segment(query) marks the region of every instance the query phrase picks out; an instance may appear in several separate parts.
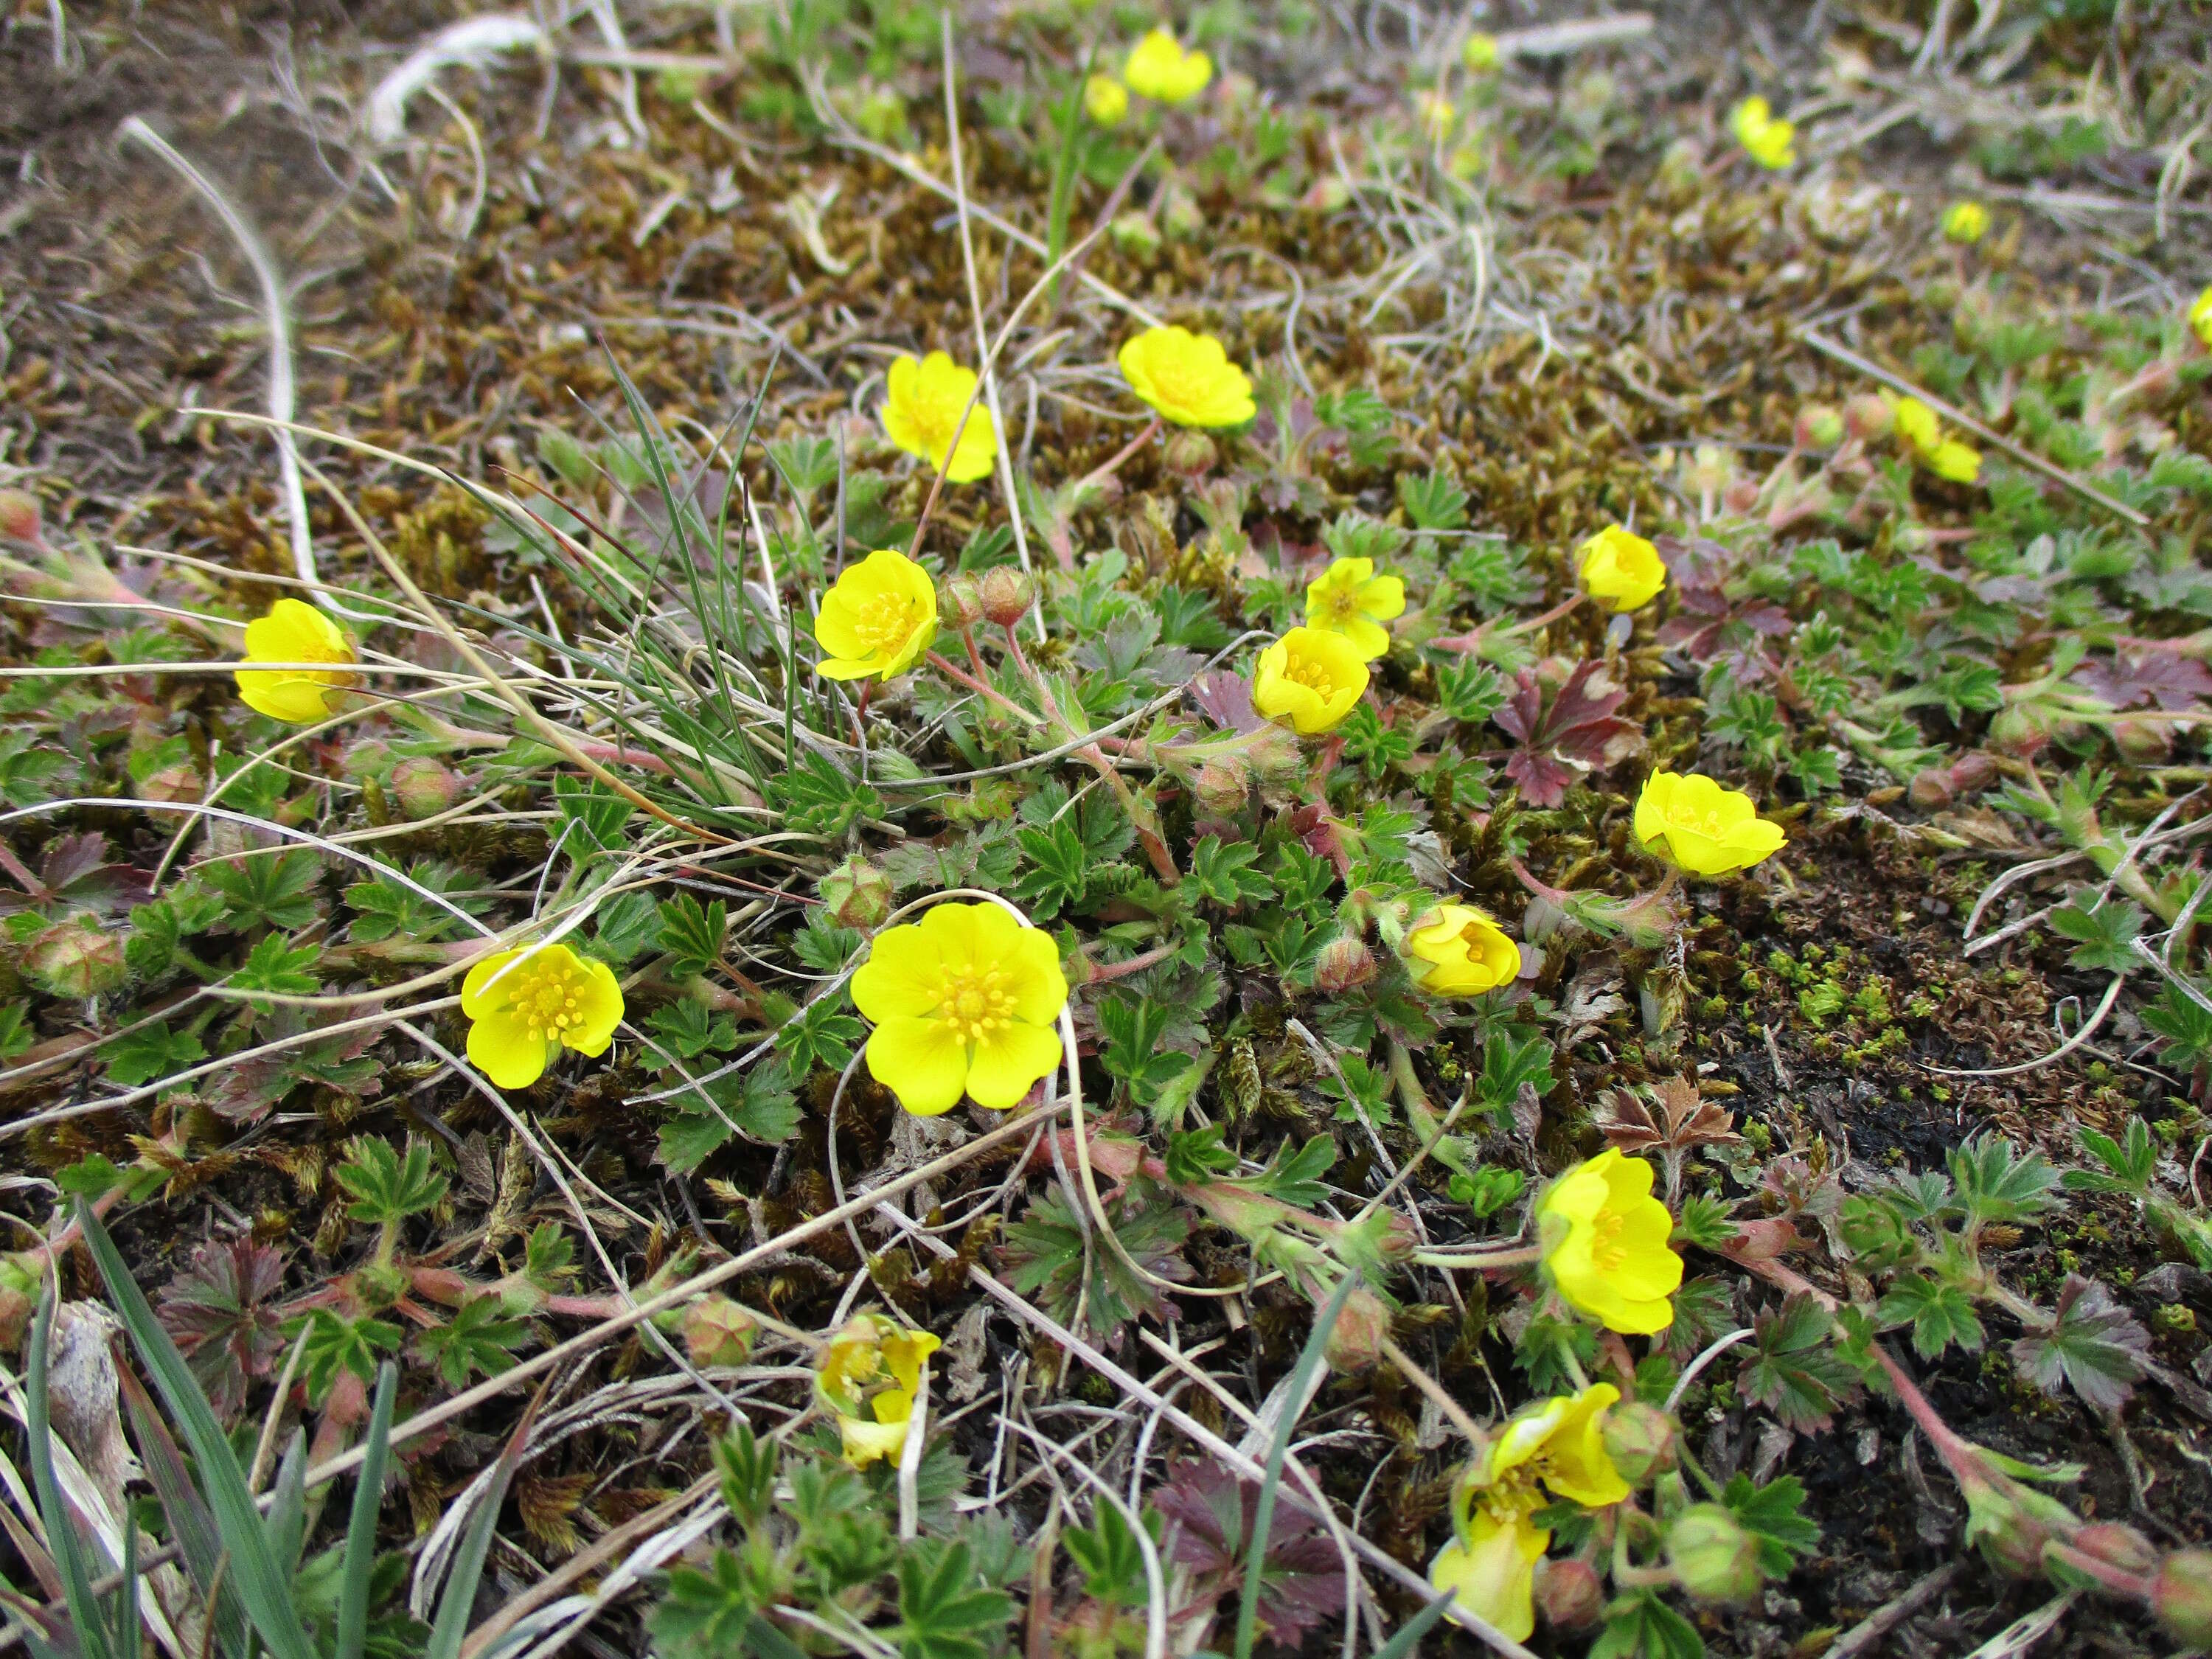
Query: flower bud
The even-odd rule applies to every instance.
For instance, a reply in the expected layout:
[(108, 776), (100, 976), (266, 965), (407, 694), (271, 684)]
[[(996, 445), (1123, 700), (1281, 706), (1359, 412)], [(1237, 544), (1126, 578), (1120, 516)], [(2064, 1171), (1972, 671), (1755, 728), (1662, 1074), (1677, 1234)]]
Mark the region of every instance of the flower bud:
[(1674, 1419), (1662, 1409), (1632, 1399), (1614, 1405), (1604, 1413), (1601, 1433), (1606, 1454), (1620, 1474), (1632, 1486), (1639, 1486), (1653, 1476), (1671, 1471), (1677, 1464), (1678, 1429)]
[(1954, 797), (1949, 769), (1946, 767), (1924, 768), (1914, 775), (1908, 787), (1908, 797), (1912, 805), (1919, 809), (1931, 811), (1948, 806)]
[(1759, 495), (1759, 485), (1755, 480), (1737, 479), (1726, 486), (1722, 494), (1723, 502), (1729, 511), (1740, 514), (1749, 514), (1757, 505)]
[(1340, 934), (1325, 944), (1316, 960), (1314, 974), (1315, 988), (1328, 994), (1339, 994), (1370, 982), (1376, 975), (1377, 964), (1367, 945), (1355, 934)]
[(940, 619), (953, 629), (963, 631), (973, 627), (984, 615), (980, 587), (975, 577), (962, 572), (948, 579), (939, 590), (939, 601)]
[(1164, 458), (1168, 469), (1177, 473), (1194, 477), (1210, 471), (1218, 460), (1218, 452), (1213, 442), (1204, 432), (1193, 428), (1176, 428), (1164, 447)]
[(1864, 442), (1879, 441), (1889, 436), (1895, 425), (1894, 410), (1887, 401), (1872, 392), (1854, 395), (1844, 405), (1844, 422), (1849, 434)]
[(2140, 1531), (2122, 1522), (2096, 1522), (2082, 1528), (2069, 1540), (2073, 1550), (2130, 1574), (2148, 1576), (2160, 1566), (2160, 1558), (2154, 1547)]
[(40, 987), (56, 996), (75, 1000), (88, 999), (119, 987), (126, 975), (123, 933), (104, 930), (83, 920), (73, 920), (48, 927), (33, 937), (24, 958), (26, 969)]
[(2160, 1562), (2151, 1592), (2151, 1607), (2166, 1632), (2185, 1648), (2212, 1647), (2212, 1550), (2197, 1548), (2174, 1552)]
[(1390, 1310), (1375, 1292), (1363, 1285), (1355, 1286), (1345, 1301), (1324, 1343), (1324, 1355), (1332, 1368), (1340, 1372), (1353, 1373), (1370, 1369), (1381, 1357), (1382, 1341), (1389, 1335)]
[(889, 914), (893, 893), (892, 883), (885, 872), (856, 855), (848, 857), (820, 880), (817, 892), (838, 925), (871, 930), (882, 923)]
[(392, 793), (405, 817), (413, 821), (432, 817), (453, 806), (460, 795), (460, 781), (457, 775), (433, 757), (416, 757), (401, 760), (393, 767), (391, 781)]
[(1800, 449), (1831, 449), (1840, 444), (1846, 434), (1845, 422), (1841, 413), (1830, 405), (1812, 403), (1803, 407), (1797, 415), (1793, 433), (1795, 443)]
[(1668, 1564), (1686, 1593), (1699, 1601), (1733, 1604), (1747, 1602), (1763, 1584), (1758, 1540), (1747, 1532), (1731, 1511), (1717, 1503), (1701, 1503), (1685, 1510), (1670, 1526), (1665, 1544)]
[(2115, 745), (2128, 760), (2138, 765), (2154, 765), (2164, 762), (2171, 753), (2173, 733), (2172, 724), (2153, 712), (2123, 714), (2114, 719), (2109, 729)]
[(1542, 1559), (1535, 1565), (1533, 1590), (1535, 1607), (1544, 1623), (1553, 1629), (1571, 1632), (1593, 1626), (1602, 1614), (1606, 1597), (1597, 1572), (1586, 1562), (1571, 1558)]
[(741, 1365), (749, 1358), (758, 1324), (750, 1314), (737, 1302), (723, 1296), (708, 1296), (693, 1304), (685, 1312), (683, 1326), (684, 1340), (693, 1364), (702, 1367)]
[(0, 538), (39, 544), (43, 540), (40, 505), (36, 498), (24, 490), (0, 489)]
[(136, 794), (147, 801), (180, 802), (201, 800), (205, 792), (205, 782), (197, 768), (185, 761), (157, 769), (136, 784)]
[(1200, 803), (1215, 813), (1226, 814), (1239, 811), (1246, 805), (1249, 794), (1249, 780), (1243, 767), (1218, 760), (1208, 760), (1199, 768), (1194, 781), (1194, 790)]
[(1148, 260), (1157, 256), (1161, 246), (1161, 237), (1158, 228), (1147, 214), (1133, 210), (1118, 215), (1110, 225), (1109, 234), (1117, 250), (1132, 258)]
[(1194, 195), (1188, 188), (1179, 184), (1170, 184), (1163, 193), (1158, 210), (1162, 228), (1170, 240), (1184, 240), (1197, 237), (1207, 228), (1206, 216)]
[(1034, 599), (1035, 586), (1030, 577), (1015, 566), (1000, 565), (985, 571), (980, 581), (980, 596), (984, 616), (994, 624), (1008, 629), (1016, 625), (1028, 611)]
[(2050, 742), (2051, 733), (2046, 725), (2029, 710), (2016, 705), (2002, 709), (1991, 719), (1988, 739), (1990, 747), (2002, 754), (2030, 759)]

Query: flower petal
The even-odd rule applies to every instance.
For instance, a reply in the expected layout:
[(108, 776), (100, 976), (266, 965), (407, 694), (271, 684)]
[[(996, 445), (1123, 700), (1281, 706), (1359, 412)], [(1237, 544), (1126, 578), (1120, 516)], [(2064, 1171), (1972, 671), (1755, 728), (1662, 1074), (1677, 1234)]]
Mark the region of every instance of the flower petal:
[(469, 1029), (466, 1047), (467, 1058), (495, 1085), (501, 1089), (520, 1090), (540, 1079), (559, 1047), (540, 1036), (532, 1036), (527, 1026), (501, 1012), (477, 1019)]
[(950, 1024), (933, 1019), (898, 1017), (880, 1023), (866, 1043), (866, 1056), (871, 1076), (894, 1092), (904, 1109), (918, 1115), (940, 1115), (958, 1103), (966, 1087), (969, 1066), (965, 1047)]
[(868, 957), (854, 974), (849, 988), (854, 1005), (864, 1017), (875, 1024), (896, 1017), (920, 1018), (933, 1012), (942, 998), (943, 953), (939, 943), (917, 925), (901, 925), (884, 929), (872, 942)]
[(968, 1091), (979, 1105), (1002, 1111), (1018, 1104), (1035, 1084), (1054, 1069), (1064, 1055), (1060, 1033), (1048, 1027), (1018, 1023), (995, 1029), (976, 1044), (966, 1081)]

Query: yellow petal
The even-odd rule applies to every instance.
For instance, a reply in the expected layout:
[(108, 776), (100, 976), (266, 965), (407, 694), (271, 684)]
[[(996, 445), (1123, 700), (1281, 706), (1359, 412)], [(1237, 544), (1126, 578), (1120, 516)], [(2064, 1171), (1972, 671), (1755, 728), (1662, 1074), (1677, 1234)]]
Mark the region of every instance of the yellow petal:
[(855, 1008), (872, 1024), (897, 1017), (920, 1018), (933, 1012), (939, 1006), (944, 955), (938, 942), (919, 925), (902, 925), (886, 928), (872, 941), (868, 959), (855, 971), (849, 986)]
[(564, 1039), (565, 1046), (586, 1057), (595, 1057), (605, 1052), (623, 1015), (624, 1005), (618, 981), (609, 964), (596, 958), (579, 958), (586, 986), (580, 998), (582, 1024), (570, 1029)]
[(879, 1023), (866, 1044), (866, 1055), (870, 1074), (895, 1094), (904, 1109), (919, 1115), (939, 1115), (957, 1104), (966, 1089), (968, 1066), (965, 1047), (947, 1022), (899, 1016)]
[(498, 951), (477, 960), (464, 978), (461, 994), (463, 1012), (474, 1020), (506, 1006), (505, 975), (501, 971), (525, 953), (520, 950)]
[(525, 1024), (502, 1011), (476, 1020), (469, 1029), (466, 1047), (468, 1060), (497, 1087), (510, 1090), (524, 1089), (539, 1080), (558, 1048), (540, 1036), (532, 1036)]
[(1006, 1110), (1018, 1103), (1034, 1084), (1054, 1069), (1063, 1057), (1063, 1044), (1056, 1030), (1038, 1025), (1014, 1024), (995, 1029), (975, 1044), (967, 1078), (967, 1091), (978, 1104), (991, 1109)]

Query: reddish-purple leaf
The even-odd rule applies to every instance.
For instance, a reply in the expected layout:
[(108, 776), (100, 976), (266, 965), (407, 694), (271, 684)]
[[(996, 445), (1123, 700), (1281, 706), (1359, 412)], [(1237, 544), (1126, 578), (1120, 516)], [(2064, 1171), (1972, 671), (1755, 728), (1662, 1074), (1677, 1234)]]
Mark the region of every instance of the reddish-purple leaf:
[(2072, 676), (2073, 682), (2118, 710), (2149, 704), (2167, 710), (2187, 708), (2201, 698), (2212, 697), (2212, 674), (2200, 660), (2175, 651), (2154, 647), (2120, 649), (2110, 663), (2096, 659), (2083, 663)]
[(1532, 670), (1521, 671), (1515, 695), (1492, 714), (1493, 720), (1521, 744), (1507, 760), (1506, 770), (1530, 803), (1540, 808), (1556, 807), (1576, 779), (1592, 768), (1613, 763), (1636, 751), (1643, 741), (1638, 725), (1614, 714), (1626, 696), (1601, 676), (1600, 662), (1587, 659), (1578, 664), (1547, 707), (1540, 682)]
[(1216, 671), (1198, 676), (1189, 685), (1191, 700), (1213, 723), (1242, 735), (1262, 730), (1269, 722), (1257, 714), (1252, 701), (1249, 682), (1245, 678), (1223, 671)]
[(234, 1420), (243, 1407), (249, 1382), (267, 1374), (284, 1344), (272, 1301), (283, 1280), (284, 1260), (276, 1251), (245, 1236), (201, 1246), (158, 1297), (158, 1316), (200, 1381), (219, 1417)]
[[(1153, 1506), (1170, 1523), (1165, 1543), (1170, 1559), (1194, 1572), (1195, 1599), (1206, 1606), (1240, 1591), (1249, 1529), (1256, 1516), (1258, 1488), (1212, 1459), (1181, 1463), (1152, 1497)], [(1258, 1615), (1269, 1639), (1286, 1646), (1297, 1647), (1310, 1632), (1344, 1610), (1344, 1587), (1340, 1557), (1320, 1522), (1285, 1493), (1275, 1506), (1262, 1565)]]

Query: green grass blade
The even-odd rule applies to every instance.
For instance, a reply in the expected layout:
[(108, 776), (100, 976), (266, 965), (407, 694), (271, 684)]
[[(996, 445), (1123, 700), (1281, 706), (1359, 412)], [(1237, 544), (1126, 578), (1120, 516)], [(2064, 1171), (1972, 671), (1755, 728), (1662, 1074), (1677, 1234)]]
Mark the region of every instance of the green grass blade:
[(389, 1437), (396, 1392), (397, 1370), (387, 1361), (380, 1369), (349, 1518), (337, 1626), (337, 1659), (363, 1659), (381, 1492), (389, 1462)]
[(273, 1659), (318, 1659), (293, 1599), (290, 1575), (279, 1563), (243, 1470), (208, 1400), (176, 1346), (160, 1323), (99, 1218), (81, 1199), (76, 1207), (85, 1242), (106, 1282), (112, 1303), (198, 1467), (208, 1504), (230, 1559), (228, 1578), (237, 1588), (240, 1602)]
[(295, 1428), (280, 1462), (265, 1528), (276, 1562), (289, 1575), (297, 1573), (307, 1528), (306, 1498), (304, 1477), (306, 1463), (304, 1431)]
[(59, 1488), (54, 1466), (48, 1400), (50, 1349), (54, 1300), (51, 1288), (43, 1292), (32, 1331), (27, 1381), (27, 1451), (41, 1522), (47, 1534), (47, 1546), (62, 1581), (75, 1636), (85, 1659), (113, 1659), (113, 1650), (82, 1539)]
[(534, 1401), (507, 1443), (479, 1511), (471, 1522), (449, 1573), (423, 1659), (458, 1659), (468, 1629), (475, 1596), (504, 1498), (535, 1425), (537, 1405)]
[(1255, 1644), (1262, 1572), (1282, 1472), (1300, 1407), (1315, 1370), (1322, 1363), (1324, 1347), (1357, 1276), (1346, 1273), (1316, 1317), (1310, 1334), (1292, 1370), (1284, 1407), (1272, 1441), (1247, 1548), (1234, 1650), (1235, 1659), (1249, 1659)]
[(156, 1494), (190, 1576), (204, 1595), (216, 1589), (218, 1604), (211, 1610), (218, 1645), (228, 1659), (250, 1659), (246, 1621), (229, 1584), (216, 1583), (223, 1548), (212, 1516), (191, 1483), (185, 1456), (133, 1370), (119, 1366), (118, 1373), (122, 1396), (131, 1419), (143, 1469)]
[(1447, 1593), (1434, 1600), (1397, 1631), (1383, 1646), (1376, 1650), (1373, 1659), (1404, 1659), (1414, 1651), (1421, 1639), (1447, 1612), (1453, 1600), (1451, 1594)]
[(126, 1503), (122, 1511), (123, 1551), (120, 1583), (117, 1590), (118, 1614), (114, 1628), (118, 1646), (125, 1654), (136, 1654), (143, 1646), (138, 1635), (140, 1605), (138, 1531), (131, 1510)]

